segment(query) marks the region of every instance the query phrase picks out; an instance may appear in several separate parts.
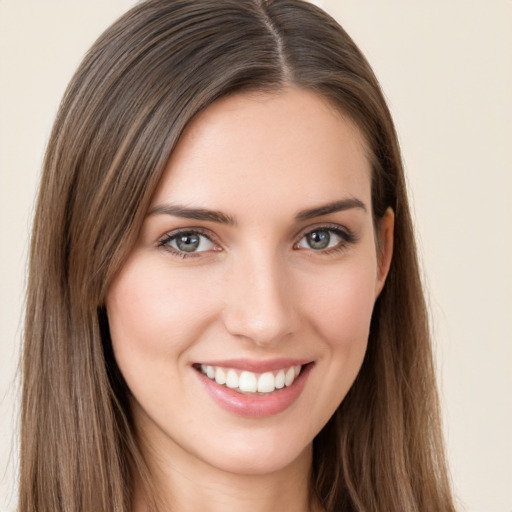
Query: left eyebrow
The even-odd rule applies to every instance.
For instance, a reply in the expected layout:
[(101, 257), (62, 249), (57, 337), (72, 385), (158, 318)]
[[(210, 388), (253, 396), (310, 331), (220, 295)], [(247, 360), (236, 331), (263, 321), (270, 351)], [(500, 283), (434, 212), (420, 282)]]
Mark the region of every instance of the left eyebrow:
[(214, 222), (222, 224), (235, 225), (236, 223), (235, 219), (231, 216), (219, 211), (200, 208), (191, 208), (179, 205), (171, 204), (165, 204), (154, 207), (147, 214), (148, 216), (162, 214), (191, 219)]
[(296, 221), (302, 221), (337, 212), (355, 208), (361, 209), (365, 212), (367, 212), (367, 207), (363, 202), (356, 198), (349, 198), (329, 203), (325, 205), (310, 209), (300, 211), (296, 216)]

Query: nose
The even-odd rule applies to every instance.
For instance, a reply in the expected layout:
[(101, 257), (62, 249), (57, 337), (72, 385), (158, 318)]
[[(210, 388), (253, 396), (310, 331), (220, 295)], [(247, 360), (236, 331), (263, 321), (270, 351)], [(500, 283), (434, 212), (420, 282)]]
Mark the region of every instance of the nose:
[(240, 259), (237, 263), (230, 265), (229, 275), (223, 315), (223, 322), (228, 332), (234, 336), (245, 338), (262, 347), (267, 347), (277, 343), (296, 331), (299, 317), (296, 310), (293, 290), (288, 270), (275, 254), (264, 255), (260, 252)]

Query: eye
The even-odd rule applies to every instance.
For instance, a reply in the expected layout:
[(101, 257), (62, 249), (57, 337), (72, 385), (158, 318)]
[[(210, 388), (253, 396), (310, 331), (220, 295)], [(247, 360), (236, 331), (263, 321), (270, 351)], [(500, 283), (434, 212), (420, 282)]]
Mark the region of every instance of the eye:
[(159, 246), (167, 248), (180, 255), (185, 256), (200, 252), (216, 250), (217, 246), (204, 234), (197, 231), (189, 230), (191, 231), (181, 231), (176, 233), (172, 233), (166, 236), (159, 244)]
[(353, 236), (349, 233), (337, 228), (333, 228), (321, 227), (308, 232), (302, 236), (302, 237), (295, 247), (299, 249), (311, 249), (315, 251), (323, 251), (333, 249), (340, 249), (344, 247), (346, 243), (350, 243), (354, 241)]

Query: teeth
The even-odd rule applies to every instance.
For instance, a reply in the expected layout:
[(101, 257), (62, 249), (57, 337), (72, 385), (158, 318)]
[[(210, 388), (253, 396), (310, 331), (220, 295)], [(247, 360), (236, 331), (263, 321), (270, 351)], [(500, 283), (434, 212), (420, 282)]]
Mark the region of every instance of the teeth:
[(216, 381), (216, 383), (245, 393), (252, 393), (256, 392), (263, 393), (270, 393), (292, 384), (301, 371), (301, 365), (281, 369), (276, 372), (267, 372), (260, 374), (248, 371), (243, 371), (239, 373), (233, 369), (229, 369), (208, 365), (201, 365), (201, 371), (209, 378)]
[(227, 371), (226, 386), (229, 388), (235, 389), (233, 388), (238, 388), (239, 384), (239, 379), (238, 374), (233, 370), (231, 369)]
[(257, 392), (257, 379), (255, 374), (251, 372), (247, 371), (243, 371), (240, 375), (239, 380), (239, 389), (244, 392)]
[(285, 376), (285, 384), (286, 386), (290, 386), (293, 382), (295, 378), (295, 371), (293, 367), (292, 367), (288, 369)]
[(215, 372), (215, 381), (219, 384), (225, 384), (226, 382), (226, 372), (221, 368), (217, 368)]
[(258, 379), (257, 386), (257, 391), (259, 392), (268, 393), (274, 391), (275, 387), (275, 379), (274, 375), (270, 372), (266, 372), (261, 375)]
[(284, 387), (285, 385), (285, 371), (280, 369), (275, 378), (275, 388), (280, 389)]

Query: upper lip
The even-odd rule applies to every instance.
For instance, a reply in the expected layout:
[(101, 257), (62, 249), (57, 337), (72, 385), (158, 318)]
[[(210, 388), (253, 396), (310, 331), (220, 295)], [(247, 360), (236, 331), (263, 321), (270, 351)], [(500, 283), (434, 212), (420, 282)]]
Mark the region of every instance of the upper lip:
[(244, 358), (231, 359), (210, 361), (203, 361), (195, 363), (198, 365), (204, 365), (236, 369), (244, 371), (250, 371), (256, 373), (261, 373), (278, 370), (300, 365), (304, 365), (313, 362), (311, 359), (287, 358), (280, 358), (265, 360), (259, 360)]

